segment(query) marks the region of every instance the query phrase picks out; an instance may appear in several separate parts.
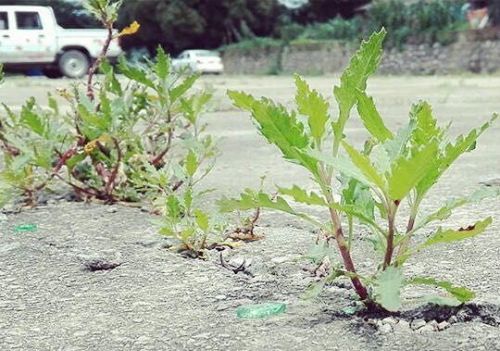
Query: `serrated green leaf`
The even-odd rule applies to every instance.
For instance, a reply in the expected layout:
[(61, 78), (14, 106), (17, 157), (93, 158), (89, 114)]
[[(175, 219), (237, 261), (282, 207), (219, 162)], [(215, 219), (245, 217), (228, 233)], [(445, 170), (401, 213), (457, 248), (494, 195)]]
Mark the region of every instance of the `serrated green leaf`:
[(87, 107), (82, 104), (78, 104), (77, 108), (80, 118), (84, 121), (83, 125), (85, 130), (90, 135), (86, 135), (90, 140), (96, 139), (102, 134), (109, 131), (111, 126), (111, 118), (102, 118), (94, 113), (88, 110)]
[(85, 153), (81, 153), (73, 156), (65, 162), (66, 166), (70, 172), (72, 171), (74, 167), (82, 162), (87, 156)]
[(247, 111), (252, 112), (252, 108), (254, 103), (256, 102), (255, 98), (251, 95), (243, 92), (238, 91), (228, 90), (227, 93), (228, 96), (232, 101), (235, 106), (239, 108)]
[(185, 165), (186, 170), (187, 174), (191, 177), (195, 174), (197, 170), (199, 165), (197, 157), (195, 153), (191, 150), (190, 150), (186, 158)]
[(209, 228), (209, 218), (208, 214), (198, 209), (197, 208), (194, 212), (196, 222), (200, 229), (205, 232), (208, 232)]
[(351, 160), (345, 157), (340, 156), (338, 157), (333, 157), (320, 152), (310, 149), (306, 151), (308, 155), (325, 164), (331, 166), (335, 169), (342, 173), (346, 177), (355, 179), (361, 183), (367, 186), (372, 187), (378, 187), (364, 175), (359, 168), (355, 166)]
[(172, 89), (170, 91), (170, 99), (172, 103), (185, 94), (194, 84), (198, 79), (201, 76), (198, 74), (193, 74), (184, 79), (183, 81)]
[(128, 78), (138, 83), (153, 89), (155, 88), (153, 81), (148, 78), (146, 72), (138, 68), (129, 65), (123, 57), (119, 57), (119, 66), (120, 72)]
[(410, 112), (410, 119), (415, 121), (415, 127), (412, 132), (412, 141), (414, 145), (419, 146), (424, 145), (431, 140), (436, 139), (440, 141), (442, 140), (443, 130), (437, 126), (437, 121), (432, 112), (432, 108), (426, 101), (422, 101), (417, 104), (413, 105)]
[(325, 98), (315, 90), (311, 90), (308, 84), (297, 74), (295, 76), (295, 82), (297, 90), (295, 98), (299, 113), (300, 113), (308, 117), (308, 123), (312, 137), (318, 141), (324, 136), (326, 123), (329, 118), (328, 110), (329, 108), (329, 104)]
[(52, 94), (49, 93), (48, 96), (48, 104), (49, 108), (51, 108), (55, 115), (59, 115), (59, 109), (57, 101), (52, 95)]
[(260, 133), (271, 143), (275, 145), (279, 148), (286, 159), (292, 162), (297, 163), (305, 167), (315, 174), (317, 173), (317, 162), (305, 153), (305, 149), (309, 146), (309, 138), (304, 131), (304, 127), (302, 123), (298, 121), (294, 113), (289, 113), (284, 106), (275, 103), (268, 99), (264, 98), (257, 100), (246, 94), (233, 92), (229, 94), (235, 105), (251, 111), (253, 117), (259, 128)]
[(296, 185), (291, 188), (284, 188), (278, 187), (279, 194), (286, 195), (292, 197), (294, 201), (310, 205), (314, 205), (325, 206), (327, 205), (324, 199), (320, 196), (314, 192), (309, 193)]
[(34, 99), (32, 104), (29, 103), (22, 107), (20, 118), (20, 122), (24, 125), (28, 127), (35, 133), (41, 136), (44, 136), (46, 128), (45, 124), (40, 116), (33, 110), (34, 106)]
[(465, 137), (462, 135), (457, 138), (454, 143), (448, 143), (444, 148), (440, 155), (436, 159), (436, 167), (430, 170), (428, 174), (422, 179), (416, 187), (417, 191), (419, 197), (423, 197), (427, 191), (431, 188), (450, 166), (463, 154), (471, 150), (475, 145), (480, 135), (490, 127), (491, 127), (498, 117), (499, 116), (495, 114), (490, 120), (479, 128), (471, 131)]
[(343, 145), (352, 162), (362, 173), (370, 182), (374, 184), (380, 189), (385, 192), (387, 188), (386, 182), (383, 176), (379, 174), (378, 170), (374, 167), (370, 160), (367, 156), (362, 154), (355, 149), (347, 143), (343, 141)]
[[(369, 188), (362, 184), (358, 181), (354, 179), (350, 179), (347, 187), (342, 190), (342, 205), (347, 208), (352, 208), (356, 209), (356, 213), (362, 214), (366, 218), (374, 221), (374, 215), (375, 201), (374, 201)], [(354, 216), (359, 218), (358, 214)], [(353, 214), (350, 211), (349, 214)]]
[(363, 91), (366, 89), (366, 82), (368, 77), (375, 72), (379, 64), (382, 54), (382, 43), (386, 33), (385, 29), (382, 29), (378, 32), (372, 34), (368, 40), (362, 42), (360, 48), (351, 59), (349, 64), (342, 74), (340, 81), (340, 86), (334, 87), (334, 94), (339, 106), (339, 118), (334, 124), (334, 131), (337, 138), (342, 138), (342, 134), (346, 123), (349, 117), (352, 108), (356, 102), (356, 94), (358, 90)]
[(169, 195), (166, 200), (166, 204), (167, 214), (170, 220), (174, 221), (174, 222), (179, 220), (183, 211), (183, 209), (181, 204), (177, 198), (177, 197), (173, 195)]
[(430, 142), (423, 148), (417, 151), (408, 158), (402, 156), (395, 161), (389, 179), (389, 195), (392, 200), (401, 200), (427, 175), (429, 171), (436, 168), (436, 162), (435, 162), (438, 149), (436, 142)]
[(454, 209), (467, 204), (473, 203), (477, 203), (487, 198), (493, 197), (500, 196), (500, 189), (487, 187), (482, 187), (470, 195), (466, 197), (453, 199), (448, 201), (445, 205), (436, 211), (426, 217), (427, 218), (423, 221), (424, 225), (433, 221), (442, 221), (450, 217)]
[(411, 138), (412, 132), (415, 126), (415, 122), (410, 121), (410, 122), (406, 127), (399, 129), (397, 133), (394, 138), (395, 139), (390, 139), (386, 140), (383, 144), (384, 149), (387, 153), (391, 162), (395, 160), (405, 153), (408, 147), (409, 142)]
[(282, 197), (278, 196), (274, 199), (269, 195), (262, 192), (256, 192), (250, 189), (245, 189), (245, 192), (241, 194), (239, 199), (231, 199), (224, 197), (217, 202), (221, 211), (221, 212), (244, 211), (259, 208), (266, 208), (275, 209), (292, 214), (296, 213)]
[(475, 298), (475, 293), (467, 288), (459, 286), (454, 286), (451, 282), (445, 281), (437, 280), (433, 278), (425, 277), (414, 277), (406, 282), (406, 285), (428, 285), (444, 289), (449, 293), (455, 298), (462, 303), (467, 302)]
[(250, 189), (246, 189), (244, 193), (241, 194), (239, 199), (232, 199), (224, 197), (217, 201), (220, 212), (244, 211), (259, 208), (266, 208), (280, 211), (297, 216), (317, 226), (323, 227), (323, 225), (306, 214), (295, 211), (288, 203), (285, 199), (279, 196), (273, 197), (262, 192), (256, 192)]
[(114, 74), (114, 69), (109, 63), (107, 60), (103, 60), (100, 66), (100, 68), (103, 72), (106, 78), (105, 80), (106, 88), (111, 92), (116, 95), (121, 96), (123, 95), (123, 91), (121, 85), (121, 84), (116, 77), (115, 72)]
[(184, 205), (188, 211), (191, 207), (193, 202), (193, 195), (192, 188), (189, 187), (185, 192), (183, 197), (184, 201)]
[(160, 45), (157, 49), (156, 62), (154, 66), (155, 71), (159, 78), (163, 80), (165, 80), (168, 76), (170, 69), (170, 60), (161, 46)]
[(22, 170), (31, 163), (33, 155), (31, 154), (25, 153), (13, 158), (9, 165), (9, 167), (13, 172), (17, 172)]
[(449, 229), (445, 229), (439, 228), (437, 232), (424, 242), (420, 247), (420, 249), (436, 244), (443, 243), (447, 243), (464, 240), (465, 239), (476, 236), (484, 232), (488, 226), (492, 223), (492, 218), (488, 216), (485, 220), (476, 222), (475, 224), (465, 228), (461, 228), (457, 230)]
[(374, 219), (374, 218), (367, 214), (363, 212), (363, 209), (357, 206), (353, 205), (349, 205), (331, 204), (330, 207), (360, 220), (360, 222), (364, 224), (369, 225), (374, 228), (380, 233), (384, 232), (377, 224)]
[(182, 229), (180, 233), (180, 239), (184, 242), (188, 242), (189, 239), (193, 237), (196, 233), (196, 229), (193, 227), (186, 227)]
[(393, 134), (385, 125), (378, 111), (372, 98), (367, 96), (364, 91), (357, 91), (357, 107), (359, 115), (364, 125), (367, 130), (377, 141), (382, 142), (386, 141), (388, 139), (393, 139)]
[(381, 174), (385, 174), (386, 172), (390, 172), (391, 166), (392, 161), (389, 154), (384, 146), (386, 145), (379, 144), (374, 146), (370, 153), (370, 158), (374, 166)]
[(394, 312), (399, 310), (402, 304), (400, 294), (401, 287), (403, 286), (404, 280), (401, 270), (393, 266), (389, 266), (376, 277), (374, 288), (375, 301), (388, 311)]

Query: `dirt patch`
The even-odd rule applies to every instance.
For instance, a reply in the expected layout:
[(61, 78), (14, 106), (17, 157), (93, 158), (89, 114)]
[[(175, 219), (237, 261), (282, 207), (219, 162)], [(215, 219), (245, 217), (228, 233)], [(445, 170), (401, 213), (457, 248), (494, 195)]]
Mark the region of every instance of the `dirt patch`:
[(85, 262), (83, 264), (84, 269), (91, 272), (100, 271), (108, 271), (116, 268), (122, 265), (122, 263), (106, 261), (102, 260), (93, 260)]

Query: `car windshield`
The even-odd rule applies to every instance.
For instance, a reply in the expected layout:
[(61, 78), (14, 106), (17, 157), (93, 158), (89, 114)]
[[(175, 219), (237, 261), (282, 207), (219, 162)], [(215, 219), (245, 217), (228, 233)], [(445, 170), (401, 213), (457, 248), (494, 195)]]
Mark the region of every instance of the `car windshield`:
[(195, 54), (196, 56), (201, 57), (219, 57), (219, 54), (217, 52), (209, 51), (197, 51)]

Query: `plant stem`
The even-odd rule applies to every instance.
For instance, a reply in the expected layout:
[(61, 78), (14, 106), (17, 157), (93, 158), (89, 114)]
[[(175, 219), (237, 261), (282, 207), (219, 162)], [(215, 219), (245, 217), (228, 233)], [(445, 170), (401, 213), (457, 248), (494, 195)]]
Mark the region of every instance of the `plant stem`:
[(360, 280), (357, 274), (350, 252), (350, 245), (347, 244), (343, 233), (341, 221), (337, 211), (331, 206), (336, 203), (332, 195), (330, 183), (328, 180), (330, 176), (325, 174), (324, 168), (320, 165), (317, 181), (321, 188), (329, 207), (329, 211), (332, 224), (334, 237), (343, 260), (344, 267), (348, 272), (352, 274), (350, 277), (352, 284), (361, 300), (364, 301), (368, 299), (368, 293), (365, 287)]
[(92, 102), (95, 98), (93, 87), (93, 78), (100, 64), (106, 55), (109, 49), (109, 47), (113, 38), (113, 23), (106, 23), (106, 28), (108, 32), (104, 45), (101, 52), (90, 68), (88, 73), (87, 84), (87, 96)]
[[(416, 218), (416, 214), (418, 207), (418, 202), (412, 209), (412, 211), (408, 220), (406, 231), (406, 234), (408, 234), (413, 230), (415, 223)], [(403, 255), (406, 251), (407, 250), (411, 240), (411, 234), (406, 236), (401, 243), (399, 247), (397, 255), (397, 259)], [(401, 264), (398, 262), (396, 262), (396, 266), (397, 265)]]
[(353, 218), (352, 216), (348, 216), (348, 248), (350, 251), (352, 247), (353, 229)]
[(351, 256), (350, 251), (345, 239), (338, 215), (335, 209), (330, 208), (330, 214), (332, 222), (334, 226), (334, 233), (336, 242), (343, 260), (344, 266), (348, 272), (352, 273), (351, 280), (356, 292), (362, 301), (367, 300), (368, 298), (368, 293), (366, 289), (362, 283), (357, 275), (354, 263)]
[(394, 242), (394, 218), (395, 217), (390, 214), (389, 213), (388, 224), (388, 228), (387, 245), (384, 260), (383, 267), (384, 271), (391, 263), (394, 247), (393, 248)]
[(109, 178), (105, 188), (106, 195), (110, 198), (110, 202), (112, 202), (112, 194), (116, 185), (115, 183), (116, 179), (122, 159), (123, 155), (117, 139), (114, 136), (112, 139), (114, 144), (117, 151), (117, 158), (116, 163)]
[(395, 220), (398, 204), (394, 203), (395, 204), (389, 204), (388, 219), (388, 227), (387, 244), (386, 251), (384, 259), (383, 267), (384, 271), (391, 263), (394, 250), (394, 244), (395, 224)]
[(172, 111), (168, 110), (167, 115), (167, 121), (166, 121), (169, 126), (167, 134), (167, 144), (163, 151), (162, 151), (149, 162), (154, 166), (159, 166), (165, 156), (169, 151), (170, 150), (174, 132), (172, 126), (172, 117), (171, 112)]

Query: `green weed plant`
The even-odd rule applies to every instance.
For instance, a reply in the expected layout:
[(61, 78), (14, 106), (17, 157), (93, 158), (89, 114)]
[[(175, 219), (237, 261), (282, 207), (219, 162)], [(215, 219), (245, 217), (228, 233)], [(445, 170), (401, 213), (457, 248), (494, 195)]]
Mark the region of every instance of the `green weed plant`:
[[(326, 257), (332, 262), (339, 262), (325, 279), (314, 283), (309, 287), (306, 296), (317, 296), (325, 285), (340, 277), (347, 277), (351, 282), (359, 298), (368, 307), (397, 311), (402, 307), (401, 290), (404, 286), (426, 285), (444, 290), (448, 295), (427, 295), (421, 301), (447, 305), (457, 305), (471, 300), (475, 295), (472, 291), (449, 282), (426, 276), (404, 277), (403, 268), (409, 258), (431, 247), (463, 240), (483, 233), (493, 220), (490, 216), (463, 228), (440, 227), (424, 239), (417, 235), (430, 225), (448, 219), (456, 208), (498, 194), (493, 190), (482, 189), (465, 197), (452, 199), (431, 214), (422, 214), (421, 205), (429, 191), (452, 164), (463, 154), (473, 150), (480, 135), (492, 125), (497, 115), (478, 128), (456, 138), (451, 138), (448, 128), (439, 126), (428, 102), (421, 101), (412, 106), (408, 125), (395, 133), (386, 126), (373, 100), (366, 92), (367, 78), (375, 72), (382, 55), (382, 42), (387, 32), (381, 30), (363, 42), (340, 78), (340, 84), (334, 87), (333, 94), (338, 106), (338, 114), (335, 118), (330, 112), (330, 101), (309, 86), (302, 77), (295, 75), (296, 92), (295, 99), (296, 108), (292, 110), (265, 97), (258, 99), (244, 92), (232, 91), (227, 92), (235, 106), (250, 113), (259, 131), (268, 141), (279, 149), (286, 160), (306, 169), (317, 186), (317, 191), (308, 191), (296, 185), (290, 188), (277, 188), (279, 196), (272, 196), (262, 191), (247, 190), (238, 198), (220, 200), (220, 206), (223, 211), (239, 211), (257, 208), (267, 208), (293, 215), (319, 228), (324, 237), (307, 256), (320, 264)], [(371, 234), (371, 242), (379, 260), (370, 272), (360, 272), (356, 267), (352, 254), (355, 243), (354, 221), (368, 228)], [(370, 137), (361, 150), (351, 145), (345, 135), (345, 127), (355, 107)], [(305, 212), (295, 210), (291, 201), (325, 210), (329, 220), (325, 222)], [(402, 220), (407, 224), (403, 230), (398, 225)], [(409, 208), (408, 215), (400, 209), (404, 206)]]

